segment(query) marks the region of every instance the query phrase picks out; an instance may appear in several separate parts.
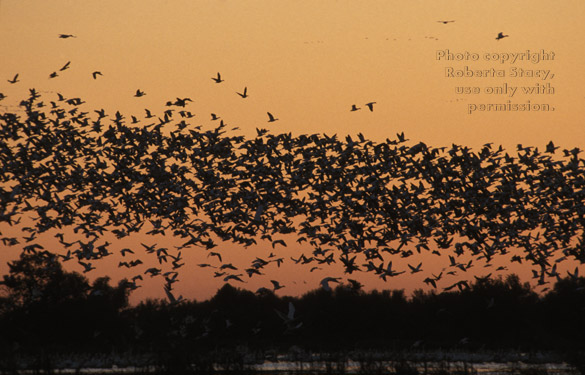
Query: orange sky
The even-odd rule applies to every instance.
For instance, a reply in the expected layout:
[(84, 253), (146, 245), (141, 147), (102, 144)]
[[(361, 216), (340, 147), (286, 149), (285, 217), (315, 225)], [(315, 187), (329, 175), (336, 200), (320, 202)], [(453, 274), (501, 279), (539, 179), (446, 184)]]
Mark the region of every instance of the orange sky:
[[(548, 1), (541, 0), (499, 1), (441, 0), (367, 1), (279, 1), (261, 0), (239, 1), (149, 0), (119, 1), (105, 0), (69, 1), (0, 0), (0, 92), (8, 97), (0, 102), (0, 110), (9, 111), (34, 88), (42, 92), (46, 103), (56, 99), (56, 93), (85, 99), (85, 111), (104, 108), (112, 115), (117, 110), (141, 118), (146, 107), (160, 115), (166, 102), (182, 96), (195, 100), (187, 109), (196, 114), (194, 124), (211, 127), (210, 113), (216, 113), (242, 135), (253, 136), (257, 127), (269, 127), (274, 132), (345, 134), (363, 133), (369, 139), (381, 141), (403, 131), (412, 142), (423, 141), (432, 146), (462, 144), (477, 148), (487, 142), (502, 144), (512, 152), (517, 143), (543, 148), (551, 139), (562, 148), (585, 147), (585, 89), (583, 33), (585, 29), (585, 2), (580, 0)], [(222, 282), (194, 265), (206, 260), (204, 249), (186, 253), (190, 271), (184, 269), (178, 294), (199, 298), (209, 297)], [(280, 292), (287, 294), (316, 287), (322, 277), (340, 273), (332, 269), (312, 273), (289, 264), (276, 275), (287, 287)], [(515, 103), (548, 103), (556, 109), (550, 112), (467, 112), (470, 104), (505, 103), (508, 99)], [(528, 61), (502, 64), (483, 61), (484, 53), (521, 53), (527, 50), (555, 52), (555, 60), (533, 64)], [(426, 266), (425, 275), (395, 278), (383, 285), (371, 274), (359, 278), (371, 286), (412, 289), (421, 286), (422, 279), (445, 265)], [(445, 68), (463, 69), (464, 65), (474, 69), (505, 69), (506, 78), (445, 78)], [(505, 84), (519, 89), (513, 98), (502, 95), (455, 95), (455, 86), (500, 87)], [(222, 245), (247, 265), (255, 255), (267, 255), (272, 249), (268, 243), (244, 251), (231, 244)], [(550, 70), (554, 78), (546, 79), (509, 77), (510, 69)], [(437, 50), (455, 53), (478, 53), (479, 61), (437, 61)], [(522, 95), (520, 86), (530, 86), (551, 83), (555, 95)], [(147, 284), (135, 292), (135, 298), (164, 295), (159, 284)], [(119, 275), (116, 257), (88, 276)], [(269, 286), (269, 276), (251, 279), (247, 287)], [(286, 249), (278, 248), (287, 257), (309, 248), (294, 249), (292, 237)], [(0, 269), (17, 253), (16, 249), (6, 249)], [(115, 242), (114, 249), (133, 245), (132, 239)], [(279, 122), (267, 124), (267, 110), (279, 117)], [(218, 85), (210, 79), (220, 71), (225, 81)], [(249, 98), (243, 99), (235, 94), (247, 86)], [(373, 112), (366, 110), (365, 102), (376, 101)], [(138, 88), (148, 93), (140, 99), (133, 96)], [(60, 34), (75, 34), (77, 38), (59, 39)], [(98, 70), (104, 75), (92, 80), (91, 72)], [(18, 72), (20, 83), (7, 83)], [(363, 108), (358, 112), (349, 112), (352, 104)], [(499, 31), (510, 36), (496, 41)], [(69, 70), (58, 71), (69, 60)], [(4, 235), (18, 228), (3, 228)], [(55, 70), (60, 77), (48, 79)], [(166, 238), (165, 243), (181, 242)], [(455, 20), (444, 25), (440, 20)], [(150, 241), (141, 237), (133, 241)]]

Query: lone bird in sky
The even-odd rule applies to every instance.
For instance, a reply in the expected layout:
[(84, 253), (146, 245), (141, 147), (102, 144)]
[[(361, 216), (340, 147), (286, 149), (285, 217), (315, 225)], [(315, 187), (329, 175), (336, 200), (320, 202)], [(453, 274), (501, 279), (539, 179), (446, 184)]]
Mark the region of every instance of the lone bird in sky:
[(99, 71), (94, 71), (92, 74), (92, 76), (94, 80), (98, 78), (97, 77), (98, 75), (102, 76), (102, 73)]
[(137, 89), (136, 94), (133, 96), (137, 97), (141, 97), (147, 94), (139, 89)]
[(506, 37), (509, 37), (509, 35), (504, 35), (503, 32), (500, 32), (496, 38), (494, 39), (498, 40), (502, 39)]
[(76, 36), (71, 34), (59, 34), (59, 38), (63, 39), (72, 38), (76, 38)]
[(14, 84), (20, 81), (18, 79), (19, 74), (16, 74), (12, 80), (8, 80), (9, 83)]
[(366, 105), (369, 109), (369, 110), (373, 112), (373, 105), (377, 103), (375, 102), (368, 102), (370, 103), (366, 103)]
[(237, 94), (243, 98), (244, 98), (248, 97), (247, 92), (247, 87), (245, 87), (243, 93), (236, 92)]
[(224, 80), (221, 79), (221, 76), (219, 72), (217, 73), (217, 77), (212, 77), (211, 79), (215, 81), (216, 83), (220, 83), (224, 81)]
[(270, 112), (267, 112), (267, 114), (269, 118), (268, 122), (273, 122), (279, 120), (273, 116)]
[(437, 22), (445, 24), (452, 23), (456, 21), (454, 20), (441, 20), (437, 21)]
[(69, 68), (70, 64), (70, 61), (69, 61), (59, 70), (62, 71), (63, 71)]

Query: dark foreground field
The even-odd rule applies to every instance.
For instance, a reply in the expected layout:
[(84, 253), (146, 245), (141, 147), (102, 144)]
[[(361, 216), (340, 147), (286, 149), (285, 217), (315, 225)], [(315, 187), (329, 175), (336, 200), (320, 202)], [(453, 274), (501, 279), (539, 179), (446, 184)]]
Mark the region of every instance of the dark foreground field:
[(275, 374), (386, 374), (409, 375), (474, 375), (478, 374), (557, 375), (573, 375), (582, 374), (582, 361), (567, 362), (557, 353), (543, 352), (523, 353), (507, 351), (492, 352), (442, 351), (420, 351), (406, 350), (395, 352), (356, 351), (328, 353), (313, 353), (305, 351), (299, 347), (293, 346), (285, 353), (276, 355), (275, 350), (249, 352), (247, 348), (241, 347), (234, 351), (220, 350), (204, 355), (192, 353), (189, 360), (181, 356), (131, 355), (121, 356), (113, 354), (69, 355), (46, 357), (22, 357), (18, 366), (4, 367), (1, 373), (18, 374), (100, 374), (107, 375), (130, 374)]
[(504, 362), (567, 363), (583, 369), (585, 342), (585, 277), (559, 278), (546, 295), (539, 295), (514, 275), (502, 279), (478, 278), (467, 287), (439, 293), (416, 291), (409, 298), (402, 290), (364, 291), (354, 285), (340, 285), (332, 291), (318, 289), (299, 297), (281, 297), (268, 290), (255, 293), (226, 285), (210, 300), (173, 302), (150, 300), (129, 307), (128, 297), (131, 292), (125, 280), (112, 287), (106, 277), (90, 283), (80, 274), (64, 271), (56, 257), (23, 254), (21, 259), (12, 263), (10, 272), (2, 281), (5, 293), (0, 305), (0, 369), (7, 373), (23, 369), (50, 371), (59, 368), (117, 367), (174, 372), (261, 370), (264, 363), (290, 363), (317, 371), (335, 372), (368, 368), (383, 372), (405, 365), (414, 373), (427, 372), (421, 364), (428, 362)]

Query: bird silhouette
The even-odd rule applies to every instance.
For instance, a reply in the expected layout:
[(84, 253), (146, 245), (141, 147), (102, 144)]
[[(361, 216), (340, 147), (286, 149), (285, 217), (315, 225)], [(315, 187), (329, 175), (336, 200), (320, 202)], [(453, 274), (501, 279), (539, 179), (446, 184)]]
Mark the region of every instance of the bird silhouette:
[(356, 111), (362, 109), (358, 107), (354, 104), (353, 104), (350, 111)]
[(546, 148), (546, 152), (549, 153), (554, 154), (555, 152), (559, 147), (555, 147), (555, 146), (552, 140), (547, 144)]
[(247, 87), (245, 87), (243, 93), (236, 92), (237, 94), (243, 98), (244, 98), (248, 97), (247, 92)]
[(187, 97), (185, 98), (176, 98), (175, 102), (173, 103), (172, 104), (176, 106), (185, 107), (186, 107), (188, 101), (189, 102), (193, 102), (193, 100)]
[(231, 280), (239, 281), (240, 282), (244, 283), (246, 282), (239, 277), (243, 275), (229, 275), (224, 278), (224, 282), (227, 282)]
[(171, 291), (171, 289), (165, 286), (164, 288), (163, 288), (171, 305), (175, 305), (183, 301), (184, 299), (182, 295), (177, 298), (175, 297)]
[(270, 112), (267, 112), (267, 114), (269, 118), (268, 122), (273, 122), (279, 120), (273, 116)]
[(62, 39), (72, 38), (76, 38), (76, 36), (72, 34), (59, 34), (58, 37)]
[(327, 291), (331, 291), (332, 290), (329, 284), (331, 282), (339, 283), (340, 278), (329, 277), (325, 277), (327, 278), (322, 279), (320, 283), (321, 287), (325, 290)]
[(278, 310), (275, 309), (275, 311), (280, 318), (282, 319), (285, 324), (287, 328), (286, 332), (290, 332), (298, 329), (302, 326), (303, 322), (298, 322), (298, 318), (295, 318), (295, 314), (296, 310), (292, 302), (289, 302), (288, 307), (288, 312), (286, 315)]
[(274, 280), (270, 280), (273, 285), (273, 290), (275, 291), (280, 289), (284, 287), (284, 286), (279, 283), (278, 281)]
[(216, 252), (210, 252), (208, 255), (208, 257), (212, 256), (216, 256), (221, 263), (222, 261), (222, 257), (220, 253)]
[(408, 266), (413, 274), (422, 271), (421, 269), (422, 263), (420, 263), (415, 267), (409, 264), (408, 265)]
[(369, 109), (369, 110), (373, 112), (373, 105), (377, 103), (375, 102), (368, 102), (370, 103), (366, 103), (366, 105)]
[(350, 284), (351, 289), (355, 290), (359, 290), (364, 286), (359, 281), (352, 279), (348, 279), (348, 281)]
[(63, 71), (69, 68), (70, 67), (70, 63), (72, 62), (68, 61), (60, 70), (61, 71)]
[(139, 89), (137, 89), (136, 92), (137, 93), (133, 96), (137, 97), (141, 97), (147, 94)]
[(212, 77), (211, 79), (215, 81), (216, 83), (220, 83), (224, 81), (224, 80), (221, 79), (221, 76), (219, 72), (217, 73), (217, 77)]
[(20, 81), (18, 80), (19, 74), (16, 74), (12, 80), (8, 80), (9, 83), (14, 84)]
[(96, 269), (96, 267), (92, 265), (92, 264), (88, 262), (78, 261), (78, 263), (84, 267), (84, 268), (83, 272), (85, 273), (89, 272), (94, 269)]
[(441, 20), (437, 21), (437, 22), (445, 24), (452, 23), (456, 21), (454, 20)]
[(495, 39), (498, 40), (502, 39), (506, 37), (509, 37), (509, 35), (504, 35), (503, 32), (500, 32)]
[(103, 74), (99, 71), (94, 71), (92, 74), (92, 76), (94, 80), (98, 78), (97, 77), (98, 75), (102, 76)]

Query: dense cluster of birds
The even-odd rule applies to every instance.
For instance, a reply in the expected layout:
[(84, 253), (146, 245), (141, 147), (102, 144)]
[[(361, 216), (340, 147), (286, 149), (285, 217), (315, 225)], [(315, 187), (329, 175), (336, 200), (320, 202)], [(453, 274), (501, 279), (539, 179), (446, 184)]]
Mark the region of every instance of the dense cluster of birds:
[[(5, 113), (0, 116), (1, 221), (16, 226), (24, 216), (35, 224), (23, 227), (23, 239), (1, 236), (4, 245), (15, 245), (25, 240), (24, 252), (48, 251), (36, 241), (37, 235), (54, 228), (67, 253), (59, 255), (65, 261), (76, 258), (86, 273), (96, 268), (91, 262), (111, 254), (108, 242), (100, 239), (108, 231), (120, 239), (140, 230), (148, 223), (147, 235), (168, 234), (185, 239), (183, 244), (175, 249), (143, 244), (136, 249), (123, 248), (120, 252), (123, 257), (141, 250), (156, 256), (161, 267), (150, 267), (142, 274), (166, 278), (165, 291), (171, 303), (181, 301), (170, 292), (183, 264), (181, 249), (200, 245), (221, 264), (202, 263), (197, 266), (215, 268), (214, 276), (229, 282), (243, 282), (244, 274), (214, 250), (218, 241), (231, 241), (249, 246), (260, 240), (269, 240), (274, 248), (287, 245), (282, 236), (297, 232), (299, 243), (307, 242), (314, 249), (312, 254), (290, 259), (298, 264), (311, 264), (311, 272), (339, 260), (347, 273), (366, 270), (386, 279), (406, 272), (421, 273), (423, 264), (408, 264), (409, 270), (395, 270), (385, 256), (407, 257), (425, 251), (441, 255), (441, 250), (452, 250), (449, 275), (472, 267), (472, 261), (460, 262), (456, 258), (467, 253), (487, 261), (518, 246), (524, 250), (524, 257), (514, 256), (515, 261), (527, 260), (541, 268), (533, 274), (543, 284), (546, 276), (557, 276), (556, 263), (570, 257), (585, 261), (583, 225), (583, 171), (578, 149), (564, 151), (565, 160), (552, 159), (557, 148), (551, 142), (543, 154), (535, 148), (518, 146), (517, 158), (487, 143), (479, 153), (465, 147), (433, 148), (421, 143), (408, 147), (404, 134), (377, 144), (360, 135), (340, 140), (335, 136), (275, 134), (260, 128), (254, 140), (228, 134), (223, 119), (211, 112), (211, 121), (221, 120), (215, 129), (205, 131), (186, 122), (195, 116), (185, 108), (193, 100), (184, 98), (168, 101), (162, 118), (145, 109), (144, 120), (131, 115), (131, 122), (118, 112), (110, 119), (104, 110), (95, 110), (97, 118), (82, 110), (83, 100), (61, 96), (46, 106), (33, 88), (29, 98), (19, 103), (25, 114)], [(250, 277), (263, 274), (262, 269), (274, 262), (279, 268), (285, 258), (271, 253), (267, 259), (256, 258), (245, 272)], [(64, 237), (68, 227), (86, 239), (68, 242)], [(320, 285), (330, 291), (330, 283), (340, 283), (341, 277), (325, 277)], [(144, 263), (139, 259), (119, 262), (119, 267), (133, 268)], [(48, 76), (51, 80), (72, 66), (69, 61)], [(443, 272), (423, 280), (435, 288)], [(217, 84), (225, 81), (219, 72), (210, 78)], [(277, 280), (271, 280), (273, 292), (284, 287)], [(551, 266), (551, 255), (560, 251), (563, 255)], [(138, 274), (129, 283), (135, 288), (143, 276)], [(249, 97), (247, 85), (238, 95), (243, 99)], [(147, 93), (138, 88), (133, 97), (141, 98)], [(467, 286), (464, 280), (444, 289)], [(72, 34), (58, 34), (60, 39), (77, 38)], [(279, 120), (268, 111), (268, 124)], [(373, 113), (374, 100), (364, 104)], [(7, 82), (19, 83), (19, 73)], [(104, 74), (92, 71), (93, 80)], [(170, 264), (170, 271), (163, 271), (163, 263)], [(362, 109), (353, 103), (351, 113)], [(455, 20), (439, 20), (444, 25)], [(500, 32), (497, 39), (508, 37)]]
[[(295, 232), (297, 242), (310, 244), (312, 252), (291, 260), (313, 267), (340, 262), (348, 274), (359, 271), (373, 272), (385, 280), (407, 271), (414, 273), (423, 271), (423, 264), (409, 264), (409, 269), (397, 270), (389, 259), (426, 252), (449, 256), (451, 272), (467, 271), (473, 262), (459, 260), (468, 256), (488, 262), (516, 247), (524, 251), (511, 260), (534, 264), (537, 281), (545, 284), (547, 276), (557, 276), (556, 263), (569, 258), (585, 261), (585, 165), (578, 148), (559, 152), (551, 141), (544, 150), (518, 145), (516, 155), (511, 155), (502, 148), (487, 143), (478, 152), (459, 145), (435, 148), (422, 143), (410, 144), (403, 134), (377, 144), (360, 134), (340, 140), (337, 136), (276, 134), (260, 128), (252, 139), (230, 134), (223, 122), (208, 131), (189, 125), (185, 116), (175, 118), (169, 110), (162, 119), (147, 111), (145, 125), (130, 124), (120, 112), (111, 117), (102, 110), (82, 112), (82, 99), (60, 97), (47, 106), (32, 88), (29, 97), (21, 102), (22, 113), (0, 113), (0, 222), (17, 225), (25, 218), (22, 239), (2, 236), (4, 245), (23, 243), (24, 252), (49, 251), (36, 241), (38, 235), (53, 229), (68, 254), (59, 254), (64, 260), (77, 259), (87, 273), (96, 267), (91, 262), (112, 254), (102, 236), (108, 232), (121, 239), (135, 232), (170, 235), (184, 240), (181, 246), (172, 249), (151, 243), (123, 249), (121, 267), (133, 268), (143, 263), (135, 253), (144, 252), (156, 256), (162, 268), (150, 267), (144, 274), (165, 277), (165, 288), (171, 301), (181, 301), (170, 293), (183, 264), (182, 250), (194, 246), (204, 247), (212, 262), (198, 266), (216, 268), (216, 276), (228, 281), (243, 282), (244, 272), (250, 277), (261, 274), (270, 263), (279, 266), (286, 260), (277, 254), (280, 247), (287, 246), (284, 236)], [(269, 240), (274, 251), (267, 259), (256, 258), (245, 271), (233, 266), (216, 247), (223, 240), (248, 246)], [(166, 104), (183, 111), (189, 100), (179, 98)], [(425, 282), (435, 287), (442, 274), (429, 276)], [(324, 288), (341, 279), (329, 276), (321, 282)], [(84, 239), (67, 242), (72, 231)], [(136, 275), (130, 282), (136, 286), (143, 275)], [(274, 291), (283, 286), (274, 280)]]

